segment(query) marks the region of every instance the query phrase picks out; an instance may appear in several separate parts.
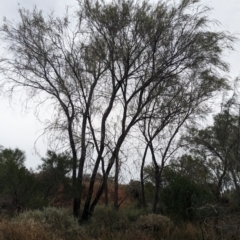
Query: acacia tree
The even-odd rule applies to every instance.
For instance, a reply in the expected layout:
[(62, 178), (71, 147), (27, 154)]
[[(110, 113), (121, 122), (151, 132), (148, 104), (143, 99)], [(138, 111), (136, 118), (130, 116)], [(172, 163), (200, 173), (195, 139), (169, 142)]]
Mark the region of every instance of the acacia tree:
[(234, 115), (230, 114), (229, 109), (217, 114), (214, 118), (214, 123), (213, 125), (201, 130), (193, 129), (189, 132), (190, 133), (181, 139), (186, 142), (194, 154), (198, 155), (205, 160), (205, 164), (211, 171), (213, 175), (213, 180), (217, 186), (217, 193), (219, 198), (223, 189), (229, 187), (229, 185), (239, 190), (239, 162), (238, 158), (239, 154), (239, 116)]
[[(152, 165), (154, 169), (154, 174), (155, 192), (153, 202), (153, 206), (152, 210), (155, 214), (157, 210), (157, 206), (159, 199), (160, 187), (162, 174), (166, 163), (169, 158), (176, 150), (175, 145), (172, 149), (173, 142), (180, 129), (189, 118), (192, 113), (192, 107), (189, 109), (184, 109), (176, 103), (176, 108), (173, 106), (170, 107), (166, 113), (162, 112), (158, 112), (159, 116), (157, 117), (152, 116), (148, 118), (142, 127), (142, 133), (144, 137), (146, 144), (142, 160), (140, 176), (141, 180), (142, 197), (143, 201), (143, 206), (145, 205), (144, 182), (144, 166), (147, 153), (149, 147), (152, 161)], [(190, 102), (187, 106), (191, 106)], [(165, 111), (164, 106), (161, 107)], [(179, 103), (179, 101), (176, 102)]]
[[(129, 135), (137, 132), (137, 124), (147, 119), (151, 118), (154, 102), (158, 100), (160, 109), (164, 104), (166, 111), (174, 112), (174, 108), (190, 109), (197, 106), (210, 97), (216, 91), (225, 86), (225, 81), (218, 73), (218, 69), (227, 70), (227, 64), (221, 60), (221, 54), (224, 49), (231, 48), (231, 43), (234, 38), (222, 32), (211, 32), (207, 28), (210, 23), (207, 17), (207, 8), (198, 5), (196, 1), (184, 0), (177, 4), (168, 4), (161, 2), (152, 5), (145, 2), (138, 3), (133, 0), (123, 0), (110, 2), (85, 0), (79, 2), (80, 7), (76, 17), (71, 24), (68, 15), (58, 19), (52, 15), (45, 19), (42, 13), (35, 8), (32, 12), (25, 10), (20, 10), (21, 21), (18, 25), (7, 20), (1, 29), (1, 35), (8, 47), (6, 55), (1, 60), (1, 69), (6, 77), (5, 83), (10, 84), (10, 89), (20, 86), (26, 89), (31, 98), (37, 98), (42, 93), (54, 103), (56, 115), (51, 129), (60, 131), (67, 136), (73, 159), (72, 169), (73, 173), (72, 183), (76, 190), (74, 196), (74, 216), (78, 218), (82, 199), (81, 190), (84, 169), (88, 166), (88, 161), (92, 163), (92, 173), (82, 215), (83, 220), (89, 219), (105, 188), (109, 174), (115, 163), (118, 167), (119, 153), (124, 146)], [(104, 170), (102, 182), (94, 198), (93, 193), (96, 177), (100, 167)], [(162, 115), (162, 121), (169, 116)]]
[[(220, 113), (215, 116), (213, 125), (200, 130), (194, 128), (189, 131), (189, 134), (182, 138), (194, 154), (201, 157), (204, 161), (205, 167), (206, 165), (211, 174), (211, 183), (215, 184), (213, 191), (217, 200), (223, 203), (230, 201), (221, 196), (225, 190), (232, 190), (235, 186), (236, 193), (239, 193), (239, 148), (239, 116), (230, 113), (230, 106), (228, 101), (227, 107)], [(226, 207), (219, 205), (214, 208), (215, 217), (214, 222), (214, 229), (217, 236), (220, 237), (220, 232), (219, 221), (221, 214), (225, 215), (226, 213)], [(223, 214), (222, 209), (224, 209), (224, 214)]]
[(208, 109), (205, 104), (212, 95), (208, 93), (208, 89), (204, 90), (204, 86), (197, 87), (197, 86), (192, 87), (191, 84), (193, 79), (185, 79), (184, 83), (181, 82), (182, 86), (177, 82), (171, 90), (171, 94), (165, 96), (161, 96), (160, 100), (157, 98), (147, 106), (149, 114), (149, 116), (142, 121), (139, 125), (141, 131), (145, 141), (146, 145), (143, 155), (140, 175), (141, 181), (143, 205), (144, 203), (144, 165), (148, 150), (149, 148), (152, 161), (155, 171), (155, 196), (153, 204), (153, 212), (156, 212), (157, 207), (161, 181), (161, 177), (166, 163), (169, 158), (178, 148), (176, 144), (174, 144), (174, 140), (179, 134), (180, 128), (181, 130), (188, 121), (193, 121), (198, 117), (204, 115)]

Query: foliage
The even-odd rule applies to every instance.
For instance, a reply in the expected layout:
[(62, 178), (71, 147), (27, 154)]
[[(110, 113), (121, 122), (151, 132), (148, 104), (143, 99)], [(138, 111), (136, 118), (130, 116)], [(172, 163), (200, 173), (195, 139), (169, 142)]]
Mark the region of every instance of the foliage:
[(163, 189), (162, 194), (162, 199), (165, 209), (164, 208), (165, 213), (169, 215), (176, 220), (180, 220), (191, 221), (195, 220), (197, 217), (197, 208), (212, 202), (214, 197), (211, 192), (207, 191), (203, 185), (196, 184), (192, 180), (185, 177), (179, 176), (181, 175), (176, 175), (169, 184), (168, 186)]
[(67, 197), (69, 200), (72, 196), (72, 188), (70, 184), (70, 179), (68, 176), (71, 170), (72, 160), (68, 153), (64, 153), (58, 154), (52, 151), (48, 150), (46, 154), (46, 157), (41, 159), (43, 163), (42, 164), (38, 166), (38, 170), (40, 170), (40, 172), (36, 176), (38, 180), (39, 186), (44, 194), (44, 199), (49, 201), (52, 200), (57, 197), (60, 193), (60, 189), (62, 189), (62, 198)]
[(98, 206), (92, 217), (88, 226), (88, 231), (90, 231), (93, 236), (96, 236), (103, 232), (119, 231), (123, 231), (128, 228), (130, 224), (128, 218), (120, 211), (118, 211), (112, 207), (100, 206)]
[(21, 211), (26, 208), (37, 208), (41, 207), (44, 203), (42, 202), (43, 196), (40, 189), (38, 187), (36, 179), (34, 174), (26, 169), (24, 165), (25, 158), (25, 154), (21, 150), (17, 149), (14, 150), (10, 149), (5, 149), (3, 148), (0, 152), (0, 183), (1, 205), (1, 210), (7, 213), (12, 214)]
[[(44, 240), (48, 239), (57, 240), (68, 239), (85, 240), (96, 239), (109, 240), (111, 239), (120, 240), (124, 239), (129, 240), (133, 240), (137, 239), (142, 240), (157, 240), (161, 239), (176, 240), (203, 240), (201, 239), (210, 240), (217, 239), (217, 236), (214, 230), (214, 219), (209, 219), (201, 223), (181, 222), (174, 223), (167, 217), (160, 215), (152, 214), (139, 216), (136, 221), (126, 225), (121, 229), (114, 227), (109, 220), (110, 228), (102, 226), (101, 223), (109, 214), (110, 208), (105, 212), (103, 207), (99, 212), (98, 221), (92, 222), (93, 218), (88, 222), (81, 226), (78, 225), (77, 221), (70, 217), (70, 212), (65, 209), (44, 209), (44, 211), (33, 211), (27, 212), (9, 220), (1, 219), (0, 224), (0, 239), (13, 240), (23, 240), (27, 239), (32, 240)], [(240, 239), (239, 230), (239, 216), (236, 214), (224, 216), (218, 224), (221, 239)], [(112, 213), (113, 219), (117, 218), (119, 223), (125, 221), (127, 212), (118, 212), (113, 209), (115, 213)]]
[(126, 216), (129, 221), (129, 222), (133, 222), (137, 221), (137, 219), (141, 216), (146, 215), (152, 212), (151, 211), (151, 210), (147, 208), (139, 208), (138, 206), (136, 207), (135, 205), (131, 205), (126, 207), (125, 207), (122, 209), (121, 210), (122, 214)]
[(184, 136), (182, 139), (183, 142), (187, 143), (193, 153), (194, 154), (201, 157), (205, 162), (205, 166), (210, 170), (208, 170), (212, 175), (210, 181), (214, 182), (217, 186), (218, 194), (220, 196), (224, 189), (234, 188), (239, 190), (239, 185), (238, 183), (240, 178), (239, 171), (240, 167), (239, 162), (239, 155), (240, 151), (239, 146), (240, 137), (239, 133), (239, 116), (231, 115), (229, 109), (214, 116), (214, 123), (213, 125), (200, 130), (192, 128), (188, 135)]
[(46, 232), (54, 237), (55, 236), (62, 239), (67, 239), (71, 240), (78, 237), (83, 237), (84, 235), (84, 229), (80, 227), (77, 221), (71, 216), (70, 212), (66, 209), (59, 209), (51, 207), (47, 207), (49, 208), (44, 208), (43, 211), (36, 210), (32, 211), (28, 211), (20, 214), (17, 218), (14, 219), (15, 223), (20, 222), (24, 224), (28, 225), (32, 223), (36, 223), (42, 225)]
[(132, 200), (136, 201), (136, 204), (137, 202), (138, 206), (140, 206), (142, 201), (141, 196), (141, 187), (140, 182), (135, 180), (131, 180), (128, 185), (126, 189), (126, 193)]
[(155, 185), (154, 169), (154, 166), (152, 164), (148, 164), (150, 165), (145, 166), (143, 170), (144, 172), (144, 176), (145, 182), (150, 182), (154, 184)]
[(145, 191), (145, 200), (147, 204), (148, 206), (148, 204), (152, 204), (153, 198), (155, 193), (155, 189), (154, 185), (150, 182), (146, 182), (144, 185)]
[(24, 152), (23, 152), (17, 148), (14, 150), (10, 149), (6, 149), (2, 148), (0, 153), (0, 163), (3, 164), (12, 164), (16, 165), (19, 169), (20, 168), (24, 166), (25, 159), (25, 155)]
[(24, 153), (18, 149), (15, 150), (2, 148), (0, 152), (0, 175), (1, 213), (12, 214), (20, 212), (26, 209), (41, 209), (57, 199), (54, 198), (60, 197), (60, 202), (71, 199), (72, 191), (69, 178), (65, 176), (69, 171), (69, 165), (71, 162), (71, 158), (67, 155), (59, 154), (49, 151), (47, 153), (47, 157), (42, 159), (44, 163), (38, 168), (42, 170), (37, 174), (26, 169), (24, 165), (25, 157)]
[(68, 153), (64, 153), (58, 154), (56, 152), (48, 150), (46, 154), (46, 157), (41, 159), (43, 163), (38, 167), (39, 170), (44, 171), (52, 171), (55, 179), (56, 180), (60, 178), (61, 179), (68, 174), (71, 170), (72, 160)]
[[(201, 157), (199, 156), (194, 156), (185, 154), (180, 157), (176, 159), (171, 160), (169, 165), (165, 171), (165, 177), (167, 181), (171, 181), (171, 175), (174, 174), (173, 171), (174, 172), (193, 181), (198, 184), (205, 184), (210, 183), (213, 178), (211, 171), (211, 170), (207, 165), (206, 161)], [(170, 172), (172, 171), (172, 173), (172, 174)]]

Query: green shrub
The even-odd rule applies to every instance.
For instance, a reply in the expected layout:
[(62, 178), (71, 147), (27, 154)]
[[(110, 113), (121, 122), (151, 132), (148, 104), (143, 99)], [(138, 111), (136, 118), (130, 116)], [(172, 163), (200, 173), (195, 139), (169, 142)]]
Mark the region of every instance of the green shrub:
[(122, 214), (124, 214), (128, 220), (129, 222), (133, 222), (137, 221), (137, 220), (140, 216), (149, 214), (152, 211), (147, 208), (139, 208), (135, 206), (130, 206), (128, 207), (127, 207), (123, 209), (121, 209)]
[(176, 176), (169, 184), (165, 189), (164, 187), (162, 194), (162, 198), (164, 206), (164, 212), (170, 216), (177, 221), (183, 220), (186, 221), (192, 221), (197, 219), (198, 215), (195, 209), (200, 207), (208, 203), (211, 199), (210, 193), (205, 190), (202, 186), (197, 184), (189, 179), (185, 177), (180, 176)]
[(50, 234), (67, 240), (67, 239), (71, 240), (76, 238), (79, 237), (83, 237), (85, 236), (84, 229), (80, 227), (78, 223), (71, 215), (66, 209), (59, 209), (51, 207), (47, 208), (46, 208), (42, 211), (36, 210), (32, 211), (28, 211), (20, 214), (14, 221), (19, 222), (28, 224), (32, 222), (36, 222), (41, 224), (47, 232), (51, 233)]
[(117, 211), (112, 207), (100, 206), (96, 207), (96, 208), (92, 217), (87, 224), (88, 230), (92, 236), (96, 237), (97, 236), (107, 232), (122, 231), (123, 231), (128, 228), (130, 224), (127, 217), (126, 217), (121, 210)]

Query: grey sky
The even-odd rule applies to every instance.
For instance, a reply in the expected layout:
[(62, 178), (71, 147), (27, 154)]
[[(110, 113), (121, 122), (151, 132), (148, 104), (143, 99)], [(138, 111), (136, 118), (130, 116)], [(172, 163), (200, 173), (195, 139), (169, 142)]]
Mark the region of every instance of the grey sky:
[[(30, 110), (27, 114), (23, 111), (20, 103), (24, 100), (24, 95), (19, 94), (15, 97), (13, 102), (10, 107), (9, 101), (0, 94), (0, 145), (13, 148), (17, 147), (26, 152), (27, 158), (26, 166), (34, 168), (40, 163), (40, 157), (35, 154), (34, 147), (34, 142), (40, 134), (40, 131), (43, 127), (39, 121), (35, 117), (33, 113), (34, 109)], [(17, 21), (19, 19), (18, 14), (18, 4), (22, 7), (29, 9), (32, 9), (35, 5), (46, 13), (54, 10), (56, 14), (62, 14), (66, 6), (69, 5), (73, 7), (78, 5), (75, 0), (28, 0), (0, 0), (0, 20), (2, 20), (4, 16), (11, 20)], [(210, 18), (218, 20), (222, 25), (217, 28), (228, 31), (231, 33), (240, 33), (240, 0), (203, 0), (202, 3), (214, 9), (210, 13)], [(240, 75), (240, 42), (235, 43), (235, 51), (230, 54), (226, 55), (227, 59), (231, 66), (229, 75), (233, 79)], [(44, 156), (47, 149), (47, 138), (44, 142), (41, 138), (37, 144), (37, 148), (41, 156)], [(43, 112), (42, 119), (50, 114), (47, 112)]]

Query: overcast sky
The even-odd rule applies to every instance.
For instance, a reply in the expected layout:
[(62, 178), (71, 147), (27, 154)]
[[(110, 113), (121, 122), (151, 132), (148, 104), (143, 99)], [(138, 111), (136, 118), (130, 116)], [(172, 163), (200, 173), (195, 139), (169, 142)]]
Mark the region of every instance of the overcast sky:
[[(0, 145), (6, 147), (15, 148), (17, 147), (26, 152), (27, 157), (26, 166), (34, 169), (40, 162), (40, 157), (35, 153), (34, 144), (40, 134), (43, 127), (34, 115), (34, 108), (27, 113), (26, 114), (23, 110), (20, 103), (24, 100), (24, 96), (21, 95), (17, 96), (11, 104), (0, 93)], [(31, 10), (35, 5), (46, 13), (54, 10), (56, 14), (62, 14), (66, 6), (69, 5), (73, 7), (77, 5), (77, 1), (73, 0), (0, 0), (0, 20), (2, 20), (4, 16), (11, 20), (17, 21), (19, 19), (18, 14), (18, 5)], [(202, 3), (214, 9), (210, 13), (210, 18), (218, 20), (221, 24), (220, 29), (228, 31), (231, 33), (240, 33), (240, 0), (203, 0)], [(231, 67), (229, 75), (233, 79), (240, 75), (240, 42), (235, 44), (235, 51), (228, 55), (227, 59)], [(47, 138), (43, 141), (40, 137), (36, 146), (40, 155), (43, 157), (47, 149)], [(43, 113), (47, 116), (49, 113)], [(42, 117), (44, 120), (44, 115)]]

